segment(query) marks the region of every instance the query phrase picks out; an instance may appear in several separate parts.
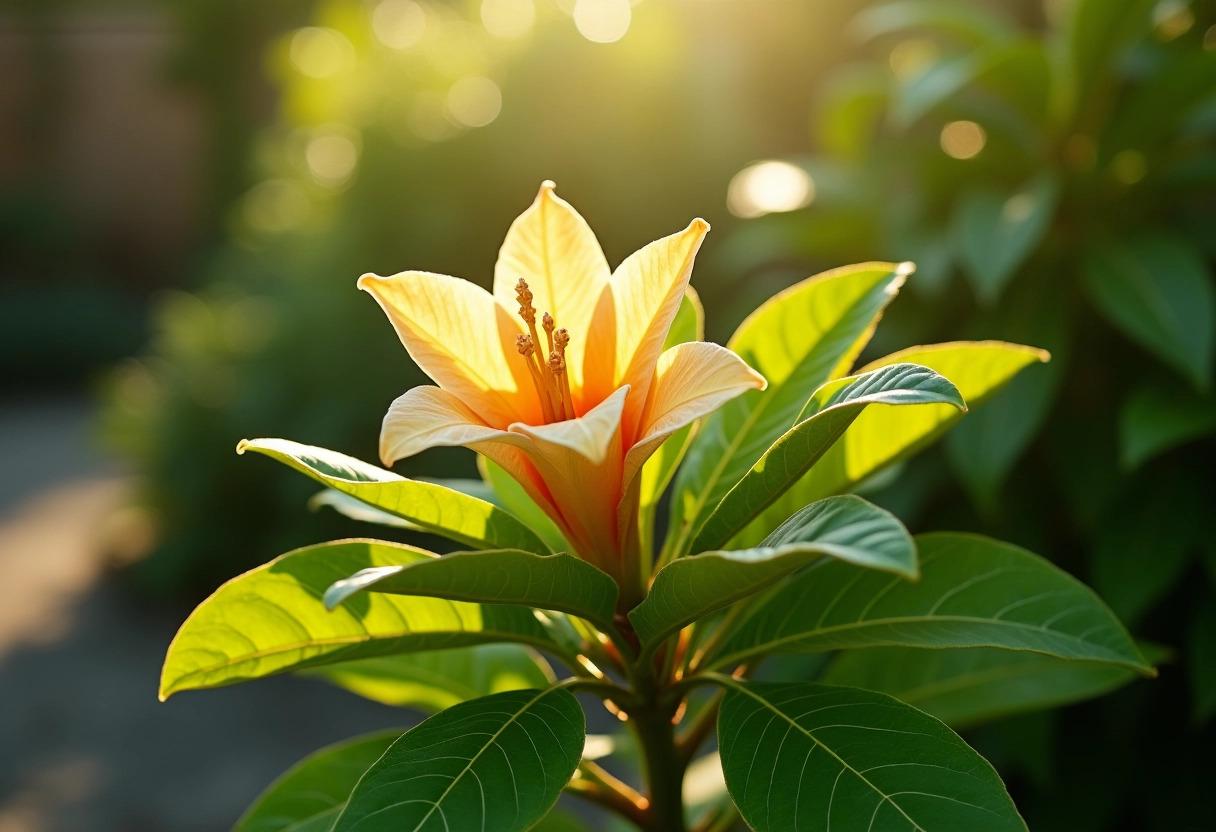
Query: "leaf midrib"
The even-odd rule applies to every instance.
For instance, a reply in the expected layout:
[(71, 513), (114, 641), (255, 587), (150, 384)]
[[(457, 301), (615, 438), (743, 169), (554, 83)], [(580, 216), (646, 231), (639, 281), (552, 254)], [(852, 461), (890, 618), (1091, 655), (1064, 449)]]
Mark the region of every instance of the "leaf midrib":
[(889, 796), (857, 770), (848, 764), (827, 745), (816, 737), (810, 730), (805, 728), (762, 696), (753, 692), (745, 685), (737, 684), (731, 686), (734, 690), (744, 693), (801, 732), (817, 746), (823, 749), (843, 767), (876, 792), (884, 801), (890, 803), (918, 832), (928, 832), (918, 824)]

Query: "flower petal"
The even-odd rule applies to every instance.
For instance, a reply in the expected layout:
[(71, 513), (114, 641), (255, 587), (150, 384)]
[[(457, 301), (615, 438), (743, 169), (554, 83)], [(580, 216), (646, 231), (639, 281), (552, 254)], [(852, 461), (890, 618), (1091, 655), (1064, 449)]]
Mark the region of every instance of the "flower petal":
[(522, 331), (520, 319), (482, 288), (465, 280), (426, 272), (404, 272), (388, 277), (367, 274), (360, 278), (358, 287), (370, 293), (385, 311), (414, 362), (441, 387), (456, 396), (489, 426), (505, 428), (513, 421), (542, 422), (542, 412), (523, 359), (515, 352), (514, 339)]
[(699, 418), (712, 412), (728, 401), (751, 389), (765, 389), (767, 381), (733, 352), (715, 343), (703, 342), (687, 342), (669, 348), (659, 356), (649, 398), (644, 411), (637, 440), (626, 456), (623, 481), (627, 487), (646, 460), (668, 436)]
[(610, 270), (596, 237), (583, 218), (568, 203), (556, 196), (553, 182), (545, 181), (531, 206), (513, 222), (501, 249), (495, 268), (494, 295), (506, 308), (517, 308), (515, 285), (521, 277), (527, 281), (534, 296), (533, 305), (539, 314), (550, 312), (559, 327), (568, 328), (572, 338), (566, 352), (572, 388), (581, 389), (583, 359), (590, 322), (600, 296), (609, 279)]
[(594, 465), (604, 462), (619, 431), (622, 412), (629, 391), (629, 387), (622, 387), (597, 406), (580, 417), (560, 422), (533, 426), (521, 423), (512, 424), (508, 431), (528, 436), (539, 449), (553, 448), (575, 453)]
[(390, 466), (396, 461), (436, 446), (460, 446), (486, 440), (506, 437), (508, 433), (488, 426), (467, 406), (453, 394), (435, 386), (420, 386), (409, 390), (393, 402), (383, 420), (380, 441), (380, 456), (385, 466)]
[(709, 227), (704, 220), (696, 219), (683, 231), (651, 243), (630, 256), (618, 267), (601, 299), (592, 322), (584, 370), (583, 404), (601, 401), (623, 384), (631, 387), (622, 422), (625, 441), (630, 445), (636, 436), (643, 408), (647, 400), (656, 362), (662, 350), (667, 333), (677, 312), (691, 273), (695, 256)]

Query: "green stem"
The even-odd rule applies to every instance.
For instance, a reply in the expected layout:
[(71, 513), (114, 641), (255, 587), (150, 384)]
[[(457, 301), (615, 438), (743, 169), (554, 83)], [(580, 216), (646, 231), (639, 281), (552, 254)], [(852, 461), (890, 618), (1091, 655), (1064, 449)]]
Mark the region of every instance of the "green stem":
[(630, 721), (636, 732), (642, 751), (649, 800), (647, 829), (651, 832), (685, 832), (682, 790), (686, 764), (676, 745), (673, 719), (676, 712), (672, 707), (660, 704), (652, 697), (643, 706), (629, 713)]

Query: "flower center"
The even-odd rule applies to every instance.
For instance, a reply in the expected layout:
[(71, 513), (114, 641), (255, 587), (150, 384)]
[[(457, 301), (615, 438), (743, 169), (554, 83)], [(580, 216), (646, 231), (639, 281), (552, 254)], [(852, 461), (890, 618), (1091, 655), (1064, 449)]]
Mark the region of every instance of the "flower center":
[(536, 310), (532, 305), (533, 295), (524, 279), (520, 278), (516, 286), (517, 299), (520, 305), (519, 314), (527, 325), (530, 335), (520, 334), (516, 336), (516, 348), (526, 363), (540, 402), (546, 424), (574, 418), (574, 414), (565, 358), (565, 350), (571, 338), (566, 328), (556, 329), (553, 317), (546, 311), (541, 318), (548, 348), (548, 360), (543, 360), (539, 348), (539, 338), (536, 326)]

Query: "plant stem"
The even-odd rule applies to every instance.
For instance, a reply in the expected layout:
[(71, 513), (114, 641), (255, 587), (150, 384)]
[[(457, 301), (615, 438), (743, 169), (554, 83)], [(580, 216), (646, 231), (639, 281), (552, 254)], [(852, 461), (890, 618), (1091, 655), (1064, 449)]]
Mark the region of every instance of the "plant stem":
[(675, 710), (650, 698), (642, 708), (629, 712), (630, 722), (634, 727), (642, 749), (649, 801), (647, 829), (651, 832), (685, 832), (682, 789), (686, 763), (676, 746), (673, 719)]

